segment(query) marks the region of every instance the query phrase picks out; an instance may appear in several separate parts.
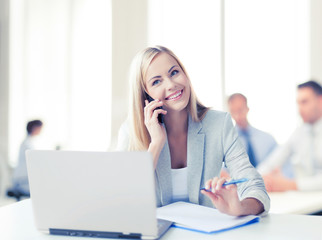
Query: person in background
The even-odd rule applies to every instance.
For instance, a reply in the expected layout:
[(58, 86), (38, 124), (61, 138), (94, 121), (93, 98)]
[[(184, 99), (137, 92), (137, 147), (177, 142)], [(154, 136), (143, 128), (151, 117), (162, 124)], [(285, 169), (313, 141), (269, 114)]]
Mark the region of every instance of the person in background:
[(247, 151), (250, 161), (255, 168), (258, 164), (264, 161), (269, 154), (276, 148), (277, 144), (273, 136), (254, 127), (249, 124), (247, 117), (249, 110), (247, 99), (243, 94), (239, 93), (235, 93), (228, 98), (228, 106), (230, 113), (232, 117), (236, 122), (236, 126), (239, 136), (243, 143)]
[[(322, 88), (320, 84), (314, 81), (309, 81), (302, 84), (298, 85), (297, 102), (300, 115), (303, 121), (303, 124), (295, 130), (285, 145), (276, 150), (269, 158), (258, 167), (258, 170), (264, 177), (265, 184), (268, 191), (306, 190), (322, 190)], [(281, 166), (287, 159), (290, 159), (294, 172), (294, 179), (289, 179), (275, 169)]]
[(27, 135), (23, 142), (21, 143), (19, 152), (18, 163), (17, 167), (14, 169), (13, 180), (13, 188), (15, 192), (22, 195), (27, 196), (30, 194), (29, 188), (29, 184), (27, 172), (26, 159), (25, 154), (26, 150), (31, 149), (35, 149), (35, 140), (36, 138), (41, 132), (43, 124), (42, 121), (38, 120), (34, 120), (27, 123)]
[[(145, 151), (151, 152), (155, 173), (157, 207), (162, 206), (178, 201), (185, 201), (210, 207), (216, 207), (219, 211), (234, 216), (264, 214), (268, 213), (270, 202), (263, 181), (260, 175), (250, 163), (247, 155), (241, 143), (237, 141), (238, 136), (233, 126), (231, 116), (227, 113), (211, 110), (200, 103), (197, 98), (185, 69), (180, 61), (173, 52), (162, 46), (148, 47), (137, 54), (132, 63), (132, 68), (130, 76), (130, 85), (131, 101), (128, 120), (120, 129), (119, 136), (118, 150)], [(229, 179), (219, 177), (223, 161), (227, 165), (232, 177), (236, 179), (249, 177), (249, 181), (238, 185), (222, 186)], [(208, 191), (201, 190), (204, 186)], [(163, 120), (158, 117), (162, 115)]]

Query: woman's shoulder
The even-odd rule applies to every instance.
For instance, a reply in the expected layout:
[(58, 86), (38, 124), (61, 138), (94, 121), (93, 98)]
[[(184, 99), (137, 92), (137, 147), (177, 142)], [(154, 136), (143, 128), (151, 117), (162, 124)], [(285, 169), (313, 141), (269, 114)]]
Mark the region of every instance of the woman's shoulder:
[(129, 132), (129, 124), (128, 120), (125, 120), (121, 125), (119, 129), (119, 132), (121, 132), (125, 134), (128, 134)]
[(124, 122), (123, 122), (119, 130), (118, 135), (118, 139), (117, 150), (120, 151), (124, 151), (128, 149), (129, 143), (129, 124), (127, 120)]
[(226, 112), (222, 111), (212, 110), (208, 110), (208, 111), (204, 117), (201, 121), (202, 127), (204, 132), (214, 133), (214, 132), (218, 133), (222, 132), (227, 124), (227, 120), (231, 122), (230, 114)]
[(217, 124), (221, 122), (224, 123), (228, 117), (229, 118), (230, 118), (230, 114), (226, 112), (222, 111), (214, 110), (208, 110), (208, 111), (205, 116), (201, 121), (203, 125), (207, 125), (209, 124), (213, 125), (214, 123), (218, 123)]

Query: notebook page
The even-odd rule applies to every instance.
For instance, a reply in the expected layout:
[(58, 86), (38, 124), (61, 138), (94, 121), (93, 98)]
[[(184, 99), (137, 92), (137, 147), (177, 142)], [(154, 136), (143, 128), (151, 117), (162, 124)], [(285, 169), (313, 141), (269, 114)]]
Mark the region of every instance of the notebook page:
[(233, 228), (237, 226), (243, 225), (259, 217), (253, 215), (241, 217), (237, 217), (231, 216), (221, 213), (216, 209), (185, 202), (178, 202), (161, 207), (157, 209), (157, 218), (166, 220), (174, 222), (179, 225), (188, 228), (209, 233), (226, 229)]

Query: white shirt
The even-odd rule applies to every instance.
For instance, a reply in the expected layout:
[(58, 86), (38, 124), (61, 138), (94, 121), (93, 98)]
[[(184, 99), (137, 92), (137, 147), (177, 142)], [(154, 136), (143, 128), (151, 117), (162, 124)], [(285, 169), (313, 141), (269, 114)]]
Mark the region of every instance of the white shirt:
[(24, 193), (29, 193), (29, 184), (27, 172), (26, 159), (25, 154), (26, 150), (31, 149), (35, 149), (35, 141), (36, 137), (34, 136), (30, 136), (28, 135), (25, 140), (24, 140), (20, 146), (18, 161), (18, 164), (14, 171), (13, 178), (13, 182), (14, 186), (20, 190), (26, 192)]
[(186, 166), (185, 168), (175, 169), (171, 169), (172, 181), (172, 198), (173, 202), (180, 201), (189, 201), (188, 190), (188, 170)]
[(297, 186), (299, 190), (322, 190), (322, 117), (318, 121), (313, 124), (309, 124), (305, 123), (296, 130), (286, 144), (279, 148), (263, 163), (258, 167), (258, 171), (262, 174), (266, 174), (268, 173), (277, 167), (281, 166), (284, 162), (290, 159), (293, 169)]

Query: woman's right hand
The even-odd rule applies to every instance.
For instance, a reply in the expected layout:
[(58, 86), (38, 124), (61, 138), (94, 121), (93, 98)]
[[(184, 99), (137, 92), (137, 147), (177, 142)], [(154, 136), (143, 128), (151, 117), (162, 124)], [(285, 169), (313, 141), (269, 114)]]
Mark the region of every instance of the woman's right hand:
[(144, 121), (151, 138), (151, 143), (155, 144), (162, 145), (162, 148), (165, 142), (166, 138), (166, 133), (165, 129), (163, 125), (159, 123), (158, 118), (158, 114), (167, 114), (167, 111), (163, 109), (155, 109), (163, 106), (163, 102), (158, 100), (156, 100), (149, 102), (145, 99), (145, 103), (144, 114), (145, 117)]
[(163, 109), (155, 109), (158, 107), (162, 107), (163, 103), (162, 101), (156, 100), (149, 102), (145, 99), (144, 118), (145, 116), (144, 122), (146, 126), (151, 138), (151, 142), (148, 151), (152, 153), (154, 162), (154, 167), (155, 169), (158, 161), (159, 155), (165, 143), (166, 139), (166, 132), (165, 127), (161, 124), (159, 123), (158, 118), (158, 114), (167, 114), (167, 111)]

